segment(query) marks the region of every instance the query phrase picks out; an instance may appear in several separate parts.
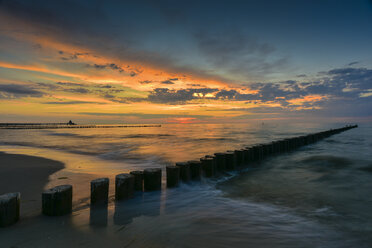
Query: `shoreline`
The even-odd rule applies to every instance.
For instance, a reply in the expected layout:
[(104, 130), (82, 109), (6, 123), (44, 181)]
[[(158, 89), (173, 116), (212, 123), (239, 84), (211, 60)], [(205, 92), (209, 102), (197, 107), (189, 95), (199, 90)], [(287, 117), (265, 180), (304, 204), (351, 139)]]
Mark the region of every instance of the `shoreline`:
[(7, 153), (0, 151), (0, 194), (19, 192), (21, 193), (21, 216), (26, 216), (31, 215), (40, 211), (41, 201), (41, 194), (45, 187), (49, 182), (49, 176), (65, 168), (65, 166), (62, 162), (41, 157), (28, 155)]

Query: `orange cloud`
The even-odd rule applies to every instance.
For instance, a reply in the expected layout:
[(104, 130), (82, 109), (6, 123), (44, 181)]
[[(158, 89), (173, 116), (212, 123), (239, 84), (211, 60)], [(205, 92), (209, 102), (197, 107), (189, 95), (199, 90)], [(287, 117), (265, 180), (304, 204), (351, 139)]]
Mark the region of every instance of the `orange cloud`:
[[(157, 87), (164, 87), (160, 82), (173, 78), (179, 79), (171, 85), (166, 85), (167, 88), (174, 89), (178, 89), (190, 87), (189, 85), (201, 84), (211, 88), (229, 88), (233, 86), (229, 83), (214, 79), (211, 75), (207, 77), (196, 76), (189, 73), (171, 71), (169, 68), (165, 68), (155, 64), (136, 60), (124, 60), (116, 55), (103, 54), (99, 52), (81, 44), (74, 44), (67, 40), (54, 30), (50, 29), (47, 24), (34, 24), (10, 15), (5, 12), (1, 12), (0, 19), (0, 27), (3, 34), (23, 42), (40, 45), (41, 47), (41, 53), (44, 53), (44, 57), (39, 56), (38, 61), (29, 65), (20, 65), (2, 62), (0, 66), (11, 69), (20, 69), (70, 77), (90, 83), (118, 83), (139, 90), (150, 90)], [(81, 66), (86, 65), (96, 65), (101, 65), (114, 64), (124, 68), (125, 73), (120, 73), (116, 71), (97, 70), (93, 68), (86, 67), (82, 70)], [(60, 51), (63, 51), (63, 55), (79, 55), (72, 61), (62, 61)], [(63, 69), (63, 63), (70, 63), (76, 66)], [(151, 82), (147, 84), (140, 84), (145, 81)]]
[(301, 98), (291, 99), (286, 101), (288, 102), (292, 105), (301, 105), (305, 103), (309, 103), (321, 101), (327, 99), (327, 96), (321, 95), (308, 95)]

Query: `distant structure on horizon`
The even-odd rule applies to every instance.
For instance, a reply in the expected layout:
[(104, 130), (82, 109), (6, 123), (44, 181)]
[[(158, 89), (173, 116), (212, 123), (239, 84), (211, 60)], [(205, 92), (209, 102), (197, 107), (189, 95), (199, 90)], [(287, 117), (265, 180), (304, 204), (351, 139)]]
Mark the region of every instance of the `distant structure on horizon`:
[(152, 124), (144, 125), (146, 124), (140, 125), (108, 125), (103, 125), (87, 124), (83, 125), (72, 122), (72, 120), (70, 120), (66, 123), (13, 123), (0, 123), (0, 129), (47, 129), (68, 128), (117, 128), (138, 127), (161, 127), (161, 125)]

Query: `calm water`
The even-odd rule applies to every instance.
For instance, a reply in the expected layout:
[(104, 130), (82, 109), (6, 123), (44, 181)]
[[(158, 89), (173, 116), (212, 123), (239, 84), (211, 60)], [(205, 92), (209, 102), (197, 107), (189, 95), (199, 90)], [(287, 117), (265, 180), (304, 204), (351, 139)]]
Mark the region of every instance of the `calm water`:
[(0, 230), (0, 242), (8, 247), (67, 247), (101, 247), (105, 245), (111, 247), (321, 247), (372, 247), (372, 157), (372, 126), (365, 125), (331, 137), (307, 147), (262, 161), (259, 167), (246, 169), (216, 180), (208, 180), (157, 193), (146, 193), (116, 206), (112, 201), (107, 209), (94, 210), (88, 207), (89, 180), (102, 175), (113, 178), (116, 173), (151, 167), (161, 167), (179, 161), (197, 159), (205, 155), (242, 147), (247, 145), (339, 127), (344, 124), (315, 125), (311, 124), (286, 125), (282, 124), (246, 124), (224, 125), (204, 124), (176, 125), (171, 124), (156, 128), (76, 129), (41, 130), (0, 130), (0, 151), (36, 155), (63, 161), (67, 167), (53, 176), (47, 187), (64, 183), (72, 183), (74, 187), (75, 210), (72, 216), (57, 218), (48, 218), (33, 214), (25, 214), (25, 218), (15, 226)]

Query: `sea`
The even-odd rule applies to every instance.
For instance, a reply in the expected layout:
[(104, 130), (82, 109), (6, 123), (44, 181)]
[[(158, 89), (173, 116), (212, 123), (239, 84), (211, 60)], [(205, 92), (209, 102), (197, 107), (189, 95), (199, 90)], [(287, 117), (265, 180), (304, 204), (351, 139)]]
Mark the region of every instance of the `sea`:
[[(358, 127), (286, 153), (276, 155), (254, 164), (248, 164), (236, 171), (224, 174), (220, 177), (181, 185), (177, 188), (165, 189), (165, 166), (184, 161), (197, 160), (203, 156), (256, 144), (337, 128), (353, 123), (287, 123), (271, 121), (267, 123), (257, 122), (238, 124), (164, 124), (159, 127), (146, 127), (74, 129), (10, 130), (0, 130), (0, 151), (11, 153), (39, 156), (64, 162), (66, 168), (50, 176), (46, 187), (69, 183), (74, 185), (74, 210), (71, 215), (59, 217), (44, 217), (39, 211), (28, 212), (23, 206), (21, 220), (11, 227), (0, 229), (0, 247), (214, 247), (310, 247), (372, 247), (372, 124), (362, 122)], [(156, 167), (163, 168), (163, 189), (157, 192), (136, 193), (133, 199), (117, 203), (113, 199), (113, 181), (116, 174)], [(110, 178), (110, 202), (107, 208), (91, 208), (89, 204), (89, 180), (102, 176)]]

